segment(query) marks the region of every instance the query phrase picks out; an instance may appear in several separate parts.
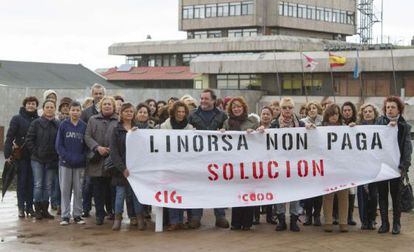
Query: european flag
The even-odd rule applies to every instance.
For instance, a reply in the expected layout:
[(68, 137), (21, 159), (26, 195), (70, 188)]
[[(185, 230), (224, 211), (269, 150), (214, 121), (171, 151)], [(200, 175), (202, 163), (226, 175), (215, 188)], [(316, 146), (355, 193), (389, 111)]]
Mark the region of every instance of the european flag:
[(359, 60), (359, 53), (357, 50), (357, 58), (355, 62), (354, 71), (353, 75), (354, 79), (358, 79), (360, 75)]

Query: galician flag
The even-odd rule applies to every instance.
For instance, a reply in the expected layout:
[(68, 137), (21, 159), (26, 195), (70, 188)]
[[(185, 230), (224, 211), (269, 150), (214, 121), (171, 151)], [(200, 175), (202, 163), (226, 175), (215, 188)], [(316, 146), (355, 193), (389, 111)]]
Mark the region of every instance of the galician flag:
[(331, 68), (344, 66), (345, 65), (347, 61), (345, 57), (340, 56), (329, 53), (329, 60), (330, 66)]
[(308, 69), (310, 69), (310, 71), (313, 71), (319, 63), (317, 62), (312, 58), (304, 54), (302, 55), (304, 56), (306, 60), (305, 67)]

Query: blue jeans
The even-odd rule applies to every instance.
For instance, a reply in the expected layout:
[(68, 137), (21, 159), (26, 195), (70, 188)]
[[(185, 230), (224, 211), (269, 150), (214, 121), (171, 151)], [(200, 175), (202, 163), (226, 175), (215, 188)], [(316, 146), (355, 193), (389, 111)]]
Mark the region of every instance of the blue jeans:
[(178, 209), (168, 208), (169, 218), (169, 223), (172, 224), (176, 224), (183, 223), (183, 219), (184, 209)]
[[(201, 218), (203, 214), (203, 209), (191, 209), (191, 218), (195, 220), (201, 220)], [(215, 208), (214, 211), (214, 213), (217, 219), (218, 218), (225, 217), (225, 208)]]
[(33, 209), (33, 173), (31, 165), (31, 159), (22, 159), (16, 161), (17, 167), (17, 188), (18, 208), (26, 211)]
[(45, 202), (49, 202), (49, 196), (51, 193), (52, 182), (54, 177), (56, 173), (56, 167), (52, 167), (52, 165), (47, 163), (41, 163), (35, 160), (31, 160), (32, 172), (33, 170), (34, 187), (33, 191), (34, 197), (34, 202), (36, 203)]
[(50, 198), (50, 202), (53, 207), (57, 207), (61, 205), (61, 193), (59, 180), (59, 176), (58, 172), (56, 172), (53, 178), (51, 192)]
[(130, 185), (126, 185), (128, 186), (116, 186), (115, 208), (115, 214), (122, 214), (124, 209), (124, 202), (128, 194), (132, 195), (132, 198), (134, 211), (136, 215), (143, 214), (144, 210), (144, 209), (143, 205), (139, 202)]

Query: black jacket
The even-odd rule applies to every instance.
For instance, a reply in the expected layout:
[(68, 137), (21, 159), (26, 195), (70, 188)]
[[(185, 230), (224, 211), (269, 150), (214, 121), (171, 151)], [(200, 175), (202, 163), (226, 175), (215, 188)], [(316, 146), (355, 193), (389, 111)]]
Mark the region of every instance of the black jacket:
[[(403, 172), (408, 172), (408, 170), (411, 164), (411, 160), (412, 148), (410, 132), (411, 132), (411, 127), (405, 120), (401, 115), (398, 120), (398, 141), (399, 149), (401, 154), (400, 159), (399, 169)], [(381, 116), (377, 119), (375, 124), (380, 125), (387, 125), (391, 122), (390, 121), (386, 116)]]
[(56, 163), (57, 166), (58, 159), (58, 155), (55, 148), (55, 145), (59, 124), (58, 120), (55, 119), (49, 120), (44, 117), (40, 117), (32, 122), (27, 133), (25, 143), (31, 154), (31, 159), (43, 163)]
[(89, 120), (93, 115), (96, 115), (100, 113), (96, 110), (95, 103), (93, 103), (93, 105), (82, 111), (81, 116), (81, 120), (85, 122), (87, 125)]
[(214, 111), (214, 115), (211, 121), (205, 121), (201, 115), (202, 111), (200, 107), (199, 107), (193, 111), (189, 116), (188, 119), (188, 123), (192, 125), (195, 129), (200, 130), (212, 130), (214, 131), (222, 128), (223, 126), (224, 121), (228, 118), (226, 114), (222, 111), (216, 108), (214, 108), (213, 113)]
[[(18, 146), (22, 146), (24, 144), (26, 135), (29, 128), (31, 122), (39, 117), (36, 110), (33, 114), (28, 113), (24, 107), (21, 107), (18, 115), (13, 116), (11, 120), (7, 133), (6, 138), (4, 149), (4, 155), (6, 159), (9, 158), (12, 153), (13, 140)], [(23, 150), (23, 159), (30, 159), (30, 153), (24, 145)]]
[(126, 168), (126, 137), (127, 131), (124, 127), (120, 121), (113, 131), (110, 143), (110, 156), (112, 161), (114, 165), (118, 170), (112, 174), (112, 180), (111, 182), (113, 186), (124, 186), (128, 184), (127, 179), (123, 176), (123, 172)]

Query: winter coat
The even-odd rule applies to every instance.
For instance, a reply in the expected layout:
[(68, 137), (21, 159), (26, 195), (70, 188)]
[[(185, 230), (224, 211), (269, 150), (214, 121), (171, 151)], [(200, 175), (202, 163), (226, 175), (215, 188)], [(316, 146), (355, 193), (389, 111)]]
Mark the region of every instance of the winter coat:
[(91, 117), (88, 122), (85, 134), (85, 142), (89, 149), (91, 151), (95, 152), (98, 156), (97, 160), (87, 162), (86, 173), (87, 176), (96, 177), (103, 177), (103, 171), (104, 157), (100, 156), (97, 150), (97, 146), (109, 147), (111, 135), (113, 130), (118, 124), (118, 116), (114, 113), (110, 118), (106, 118), (100, 113)]
[(59, 155), (59, 165), (68, 168), (86, 168), (86, 156), (88, 149), (85, 143), (84, 138), (87, 125), (81, 120), (78, 121), (77, 125), (73, 124), (70, 119), (65, 119), (60, 125), (57, 136), (56, 143), (56, 149)]
[[(408, 172), (408, 170), (411, 164), (411, 156), (413, 149), (412, 150), (411, 135), (410, 137), (411, 131), (411, 127), (405, 120), (401, 115), (398, 120), (398, 141), (399, 149), (401, 154), (400, 158), (399, 169), (403, 172)], [(386, 116), (381, 116), (377, 119), (375, 124), (380, 125), (387, 125), (391, 122), (390, 121)]]
[(95, 106), (95, 102), (91, 105), (93, 106), (88, 107), (87, 109), (83, 110), (81, 116), (81, 120), (85, 122), (87, 124), (90, 118), (95, 115), (99, 114), (99, 113), (96, 108)]
[(208, 122), (204, 120), (201, 114), (203, 113), (203, 112), (200, 106), (199, 108), (195, 110), (191, 113), (190, 114), (188, 118), (188, 122), (195, 128), (198, 130), (212, 130), (214, 131), (222, 128), (223, 126), (224, 121), (228, 118), (226, 114), (215, 107), (213, 111), (214, 115), (211, 121)]
[[(240, 131), (246, 131), (247, 129), (251, 129), (256, 130), (260, 125), (260, 124), (256, 117), (251, 115), (240, 125)], [(231, 130), (229, 124), (229, 119), (228, 119), (224, 122), (223, 127), (226, 130)]]
[[(280, 116), (278, 117), (272, 121), (270, 128), (280, 128), (279, 122), (279, 118)], [(292, 115), (295, 116), (299, 123), (299, 127), (305, 127), (305, 123), (303, 121), (299, 120), (299, 119), (296, 115)]]
[(31, 154), (31, 159), (37, 161), (41, 163), (56, 164), (57, 169), (58, 155), (56, 151), (55, 145), (59, 124), (58, 120), (55, 119), (49, 120), (42, 116), (31, 123), (28, 131), (26, 137), (25, 143)]
[[(162, 125), (161, 123), (160, 129), (173, 129), (171, 123), (171, 122), (169, 117)], [(186, 127), (182, 129), (184, 130), (188, 130), (193, 129), (193, 127), (189, 122)]]
[(120, 121), (117, 126), (113, 130), (110, 143), (110, 147), (111, 151), (110, 153), (110, 157), (113, 163), (117, 170), (117, 171), (112, 174), (112, 186), (124, 186), (128, 184), (127, 179), (123, 175), (123, 173), (126, 168), (126, 139), (127, 131)]
[(23, 146), (22, 159), (30, 159), (30, 153), (24, 144), (26, 135), (30, 125), (32, 121), (40, 117), (36, 114), (38, 113), (29, 114), (24, 107), (20, 107), (19, 114), (12, 117), (7, 133), (4, 148), (4, 155), (6, 159), (10, 157), (12, 153), (13, 141), (19, 146)]
[(315, 119), (315, 121), (314, 121), (308, 116), (304, 118), (303, 117), (300, 121), (304, 122), (306, 124), (304, 125), (309, 124), (315, 124), (315, 126), (322, 126), (323, 118), (321, 115), (317, 115)]

